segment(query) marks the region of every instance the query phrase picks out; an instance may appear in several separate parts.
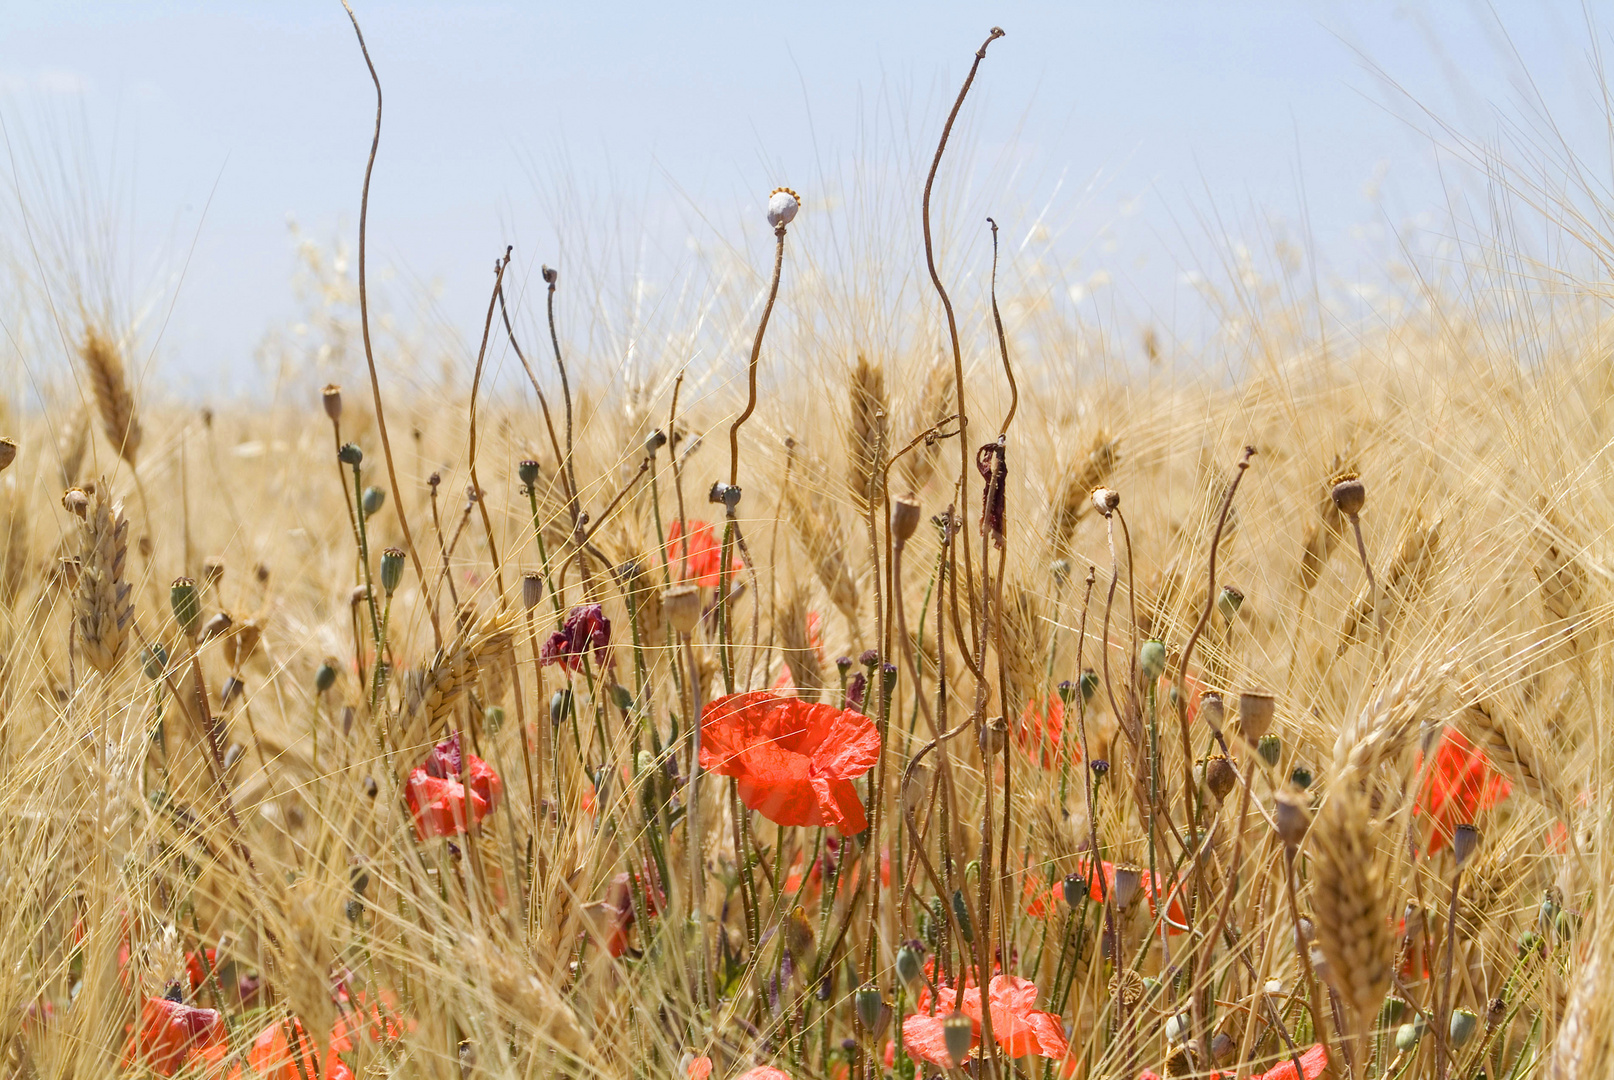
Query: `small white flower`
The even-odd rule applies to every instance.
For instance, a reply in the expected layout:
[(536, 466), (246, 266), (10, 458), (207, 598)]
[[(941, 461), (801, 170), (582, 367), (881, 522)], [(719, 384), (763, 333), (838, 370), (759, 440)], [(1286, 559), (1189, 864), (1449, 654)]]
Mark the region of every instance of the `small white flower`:
[(773, 226), (788, 225), (793, 221), (800, 207), (799, 197), (792, 189), (782, 187), (774, 190), (771, 194), (768, 206), (767, 221)]

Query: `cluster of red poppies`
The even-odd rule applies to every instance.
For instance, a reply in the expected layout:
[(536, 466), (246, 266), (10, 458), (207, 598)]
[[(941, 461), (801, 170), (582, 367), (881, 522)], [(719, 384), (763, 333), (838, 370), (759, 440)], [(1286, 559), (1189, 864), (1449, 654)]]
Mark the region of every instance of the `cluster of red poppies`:
[(503, 789), (502, 781), (492, 767), (474, 754), (462, 753), (458, 733), (435, 746), (422, 764), (411, 771), (405, 785), (405, 797), (414, 819), (417, 834), (422, 840), (435, 836), (452, 836), (474, 830), (488, 813), (495, 808)]

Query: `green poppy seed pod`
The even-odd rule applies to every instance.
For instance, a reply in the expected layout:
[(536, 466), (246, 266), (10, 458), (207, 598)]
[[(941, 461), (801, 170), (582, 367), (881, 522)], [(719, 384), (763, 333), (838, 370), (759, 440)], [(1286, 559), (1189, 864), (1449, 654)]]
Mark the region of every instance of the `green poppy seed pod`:
[(1280, 759), (1282, 751), (1282, 742), (1276, 735), (1263, 735), (1257, 743), (1257, 753), (1269, 767), (1275, 767)]
[(483, 719), (485, 730), (491, 734), (497, 734), (503, 726), (505, 718), (505, 712), (501, 706), (494, 705), (485, 708)]
[(631, 690), (619, 683), (613, 683), (609, 690), (613, 704), (621, 711), (625, 713), (630, 711), (634, 706), (635, 702)]
[(974, 943), (973, 928), (964, 895), (962, 889), (955, 889), (952, 899), (952, 907), (965, 943)]
[(686, 583), (663, 590), (661, 596), (664, 616), (679, 635), (691, 635), (700, 621), (701, 603), (698, 584)]
[(1222, 732), (1225, 721), (1225, 704), (1221, 694), (1213, 692), (1205, 692), (1201, 696), (1198, 714), (1212, 731), (1218, 734)]
[(168, 667), (169, 655), (161, 643), (154, 642), (146, 646), (142, 653), (143, 671), (148, 678), (155, 681), (161, 678)]
[(1415, 1050), (1422, 1036), (1426, 1026), (1426, 1022), (1422, 1016), (1417, 1016), (1411, 1021), (1403, 1024), (1398, 1028), (1395, 1041), (1398, 1052), (1403, 1053), (1410, 1053)]
[(1342, 473), (1331, 482), (1331, 497), (1337, 509), (1347, 517), (1357, 517), (1365, 503), (1365, 488), (1358, 474), (1353, 471)]
[(1162, 984), (1159, 979), (1152, 977), (1146, 977), (1141, 980), (1139, 1000), (1150, 1000), (1159, 994), (1162, 989)]
[(1205, 766), (1205, 782), (1208, 789), (1218, 802), (1224, 801), (1236, 784), (1235, 770), (1226, 755), (1216, 754), (1207, 758)]
[(1312, 772), (1304, 767), (1296, 767), (1291, 774), (1291, 783), (1301, 790), (1309, 789), (1314, 779)]
[(973, 1021), (966, 1015), (956, 1009), (943, 1022), (944, 1044), (948, 1055), (955, 1067), (960, 1066), (969, 1055), (974, 1038)]
[(355, 467), (361, 464), (363, 459), (363, 452), (357, 444), (349, 442), (340, 448), (338, 454), (339, 461), (344, 464)]
[(903, 496), (893, 501), (891, 515), (891, 525), (893, 537), (898, 544), (904, 543), (912, 537), (916, 531), (921, 519), (921, 506), (914, 498)]
[(1275, 700), (1272, 694), (1262, 690), (1249, 690), (1240, 693), (1238, 708), (1239, 731), (1245, 740), (1254, 745), (1269, 731), (1275, 711)]
[(572, 692), (568, 689), (562, 689), (555, 692), (551, 697), (549, 711), (552, 724), (558, 725), (563, 721), (570, 711), (572, 706)]
[(1292, 849), (1298, 847), (1310, 825), (1310, 814), (1306, 799), (1301, 793), (1288, 789), (1278, 792), (1275, 800), (1274, 817), (1278, 834), (1287, 846)]
[(1141, 887), (1143, 869), (1133, 865), (1123, 865), (1114, 867), (1113, 894), (1117, 908), (1125, 911), (1136, 899)]
[(880, 667), (886, 702), (890, 701), (898, 679), (898, 670), (895, 664), (885, 663)]
[(18, 443), (11, 437), (0, 438), (0, 472), (2, 472), (14, 462), (18, 451)]
[(896, 956), (896, 965), (898, 976), (906, 987), (915, 988), (922, 982), (924, 974), (922, 956), (923, 946), (917, 942), (910, 942), (899, 949)]
[(854, 663), (852, 659), (849, 655), (842, 655), (836, 658), (835, 664), (841, 676), (844, 678)]
[(1226, 621), (1231, 622), (1237, 615), (1244, 600), (1244, 594), (1236, 588), (1231, 586), (1224, 586), (1220, 591), (1217, 601), (1217, 607), (1218, 611)]
[(1110, 769), (1109, 761), (1103, 759), (1095, 759), (1090, 763), (1089, 767), (1096, 780), (1101, 781), (1106, 777)]
[(385, 500), (385, 491), (381, 488), (373, 485), (365, 488), (362, 494), (362, 509), (366, 520), (374, 515), (383, 507)]
[(188, 638), (195, 639), (202, 629), (202, 611), (199, 591), (194, 581), (187, 577), (180, 577), (172, 582), (170, 590), (170, 600), (173, 613), (182, 631)]
[(320, 665), (315, 674), (315, 684), (317, 693), (325, 693), (331, 689), (337, 678), (337, 669), (328, 661)]
[(1408, 1006), (1406, 1001), (1400, 997), (1392, 996), (1386, 999), (1381, 1010), (1379, 1027), (1385, 1029), (1398, 1026), (1402, 1023), (1407, 1011)]
[(1550, 892), (1544, 899), (1538, 911), (1538, 929), (1543, 937), (1552, 933), (1556, 923), (1556, 919), (1560, 909)]
[(1082, 672), (1079, 682), (1080, 690), (1084, 703), (1090, 703), (1095, 695), (1099, 685), (1099, 676), (1095, 670), (1088, 668)]
[(522, 602), (525, 610), (530, 611), (537, 606), (543, 596), (543, 579), (537, 571), (530, 571), (523, 574), (522, 585)]
[(341, 387), (337, 384), (332, 383), (326, 385), (322, 391), (322, 406), (327, 416), (333, 423), (339, 421), (342, 414), (342, 404)]
[(1455, 826), (1452, 848), (1457, 867), (1464, 866), (1477, 848), (1481, 838), (1480, 833), (1476, 826), (1470, 823), (1462, 823)]
[(405, 552), (397, 548), (386, 548), (382, 554), (379, 571), (382, 588), (386, 596), (391, 597), (401, 581), (404, 569)]
[(880, 989), (872, 984), (864, 984), (858, 988), (854, 996), (857, 1018), (866, 1031), (874, 1033), (879, 1025), (882, 1002)]
[(1073, 705), (1078, 691), (1077, 684), (1069, 680), (1063, 680), (1057, 685), (1056, 690), (1063, 705), (1068, 708)]
[(1150, 639), (1143, 644), (1139, 652), (1139, 663), (1143, 677), (1149, 681), (1157, 680), (1163, 675), (1166, 664), (1166, 648), (1160, 640)]
[(1561, 908), (1557, 914), (1555, 921), (1555, 931), (1559, 939), (1566, 941), (1574, 937), (1580, 927), (1580, 916), (1576, 913)]
[(1453, 1047), (1460, 1048), (1470, 1040), (1478, 1029), (1479, 1021), (1478, 1015), (1468, 1009), (1457, 1009), (1452, 1012), (1450, 1020), (1449, 1033), (1450, 1041)]
[(1080, 910), (1085, 903), (1090, 897), (1090, 885), (1087, 879), (1080, 873), (1071, 873), (1063, 879), (1063, 897), (1067, 905), (1074, 910)]

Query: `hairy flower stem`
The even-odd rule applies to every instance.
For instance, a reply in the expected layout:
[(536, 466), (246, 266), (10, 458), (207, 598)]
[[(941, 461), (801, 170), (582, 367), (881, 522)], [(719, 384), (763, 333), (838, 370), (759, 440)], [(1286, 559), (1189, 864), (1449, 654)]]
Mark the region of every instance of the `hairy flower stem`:
[(701, 736), (699, 671), (693, 650), (691, 634), (680, 634), (688, 675), (690, 753), (685, 805), (686, 843), (688, 850), (689, 890), (689, 911), (700, 959), (700, 992), (702, 1004), (709, 1010), (715, 1006), (717, 999), (715, 984), (704, 924), (704, 878), (702, 852), (703, 846), (699, 809), (700, 751)]
[(363, 567), (365, 592), (370, 622), (372, 642), (376, 645), (376, 664), (380, 664), (380, 624), (374, 593), (368, 549), (366, 517), (363, 507), (361, 473), (359, 464), (354, 464), (352, 468), (354, 477), (354, 489), (357, 501), (357, 514), (360, 561)]
[(730, 486), (738, 486), (739, 442), (739, 429), (754, 412), (757, 399), (757, 373), (761, 347), (765, 333), (777, 296), (781, 275), (786, 232), (786, 224), (782, 222), (774, 227), (776, 242), (775, 259), (767, 300), (756, 331), (748, 364), (748, 398), (746, 407), (731, 424), (730, 433), (731, 458), (729, 480)]

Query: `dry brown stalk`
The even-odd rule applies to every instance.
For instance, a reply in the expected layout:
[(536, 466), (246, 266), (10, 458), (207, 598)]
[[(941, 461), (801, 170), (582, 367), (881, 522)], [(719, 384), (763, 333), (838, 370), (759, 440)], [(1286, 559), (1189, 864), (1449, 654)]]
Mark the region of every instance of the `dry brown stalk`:
[(87, 326), (79, 352), (89, 377), (106, 438), (124, 461), (134, 466), (143, 435), (138, 419), (134, 399), (123, 360), (117, 345), (94, 326)]
[(124, 653), (133, 616), (132, 586), (123, 578), (128, 551), (128, 523), (120, 503), (111, 503), (107, 481), (103, 479), (89, 498), (87, 511), (80, 527), (80, 566), (74, 604), (74, 615), (79, 651), (87, 663), (103, 675), (110, 673)]
[(1315, 821), (1310, 836), (1314, 847), (1312, 903), (1318, 944), (1327, 960), (1330, 983), (1354, 1015), (1357, 1035), (1372, 1023), (1391, 983), (1396, 945), (1386, 915), (1392, 908), (1391, 882), (1385, 868), (1368, 815), (1365, 798), (1351, 788), (1342, 786), (1332, 794)]

